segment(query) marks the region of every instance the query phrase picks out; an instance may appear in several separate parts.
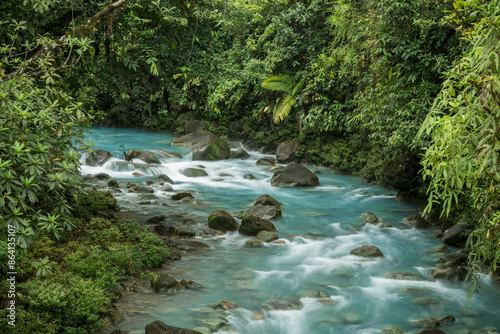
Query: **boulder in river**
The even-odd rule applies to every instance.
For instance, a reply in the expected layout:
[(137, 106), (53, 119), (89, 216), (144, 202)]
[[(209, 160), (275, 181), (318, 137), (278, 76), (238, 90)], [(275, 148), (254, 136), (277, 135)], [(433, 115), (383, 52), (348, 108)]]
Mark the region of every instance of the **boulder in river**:
[(248, 214), (243, 217), (239, 231), (240, 234), (251, 236), (256, 236), (259, 232), (264, 230), (273, 232), (277, 230), (274, 225), (269, 221), (255, 216), (251, 214)]
[(409, 227), (420, 228), (426, 228), (432, 226), (420, 215), (413, 215), (409, 216), (403, 220), (403, 223), (409, 226)]
[(108, 151), (100, 149), (93, 149), (91, 153), (86, 156), (85, 160), (85, 164), (89, 166), (98, 166), (102, 165), (108, 160), (114, 156)]
[(318, 177), (307, 168), (301, 165), (292, 162), (288, 165), (281, 171), (276, 171), (271, 179), (271, 185), (275, 187), (314, 187), (319, 185), (319, 181)]
[(283, 163), (291, 162), (292, 161), (297, 160), (297, 156), (296, 155), (299, 149), (300, 145), (298, 139), (290, 139), (279, 144), (276, 151), (276, 154), (278, 162)]
[(452, 266), (465, 265), (467, 262), (468, 257), (470, 252), (471, 252), (471, 248), (466, 248), (468, 249), (464, 249), (458, 250), (459, 251), (453, 253), (447, 254), (440, 258), (439, 261), (446, 264), (447, 265)]
[(263, 230), (258, 233), (256, 237), (257, 239), (267, 243), (271, 242), (275, 240), (277, 240), (280, 238), (273, 232)]
[(468, 271), (464, 268), (460, 266), (459, 267), (449, 266), (443, 265), (445, 266), (436, 267), (431, 269), (429, 273), (430, 277), (434, 279), (452, 280), (456, 280), (460, 281), (465, 279), (466, 276)]
[(300, 295), (301, 298), (306, 298), (325, 299), (329, 299), (331, 298), (329, 294), (318, 290), (305, 290), (307, 291), (303, 291)]
[(191, 193), (187, 192), (180, 192), (171, 196), (171, 199), (176, 201), (181, 200), (186, 198), (189, 199), (194, 199), (194, 197)]
[(219, 300), (213, 303), (212, 302), (211, 308), (216, 309), (229, 310), (234, 309), (238, 309), (242, 307), (238, 305), (238, 304), (232, 301), (226, 300)]
[(230, 231), (234, 231), (238, 230), (239, 226), (238, 222), (227, 212), (223, 210), (215, 210), (208, 218), (208, 226), (213, 229), (224, 232)]
[(243, 149), (238, 149), (236, 150), (231, 152), (230, 157), (232, 159), (239, 159), (244, 160), (249, 158), (250, 156), (250, 154), (246, 151)]
[(255, 216), (265, 219), (280, 219), (282, 215), (282, 203), (279, 202), (271, 196), (265, 194), (256, 199), (251, 205), (254, 207), (245, 211), (240, 212), (238, 217), (243, 216), (248, 213), (252, 214)]
[(138, 150), (133, 149), (126, 152), (125, 153), (125, 160), (130, 161), (137, 158), (142, 160), (148, 164), (160, 164), (159, 160), (153, 153), (149, 152), (143, 152), (139, 150)]
[(201, 333), (193, 330), (169, 326), (158, 320), (148, 324), (145, 328), (146, 334), (203, 334)]
[(256, 165), (263, 166), (275, 166), (276, 164), (275, 158), (273, 157), (264, 157), (262, 158), (261, 158), (256, 161)]
[(350, 251), (350, 254), (362, 257), (382, 257), (384, 256), (380, 250), (380, 249), (375, 246), (368, 245), (364, 245), (356, 248)]
[(165, 182), (172, 184), (174, 184), (174, 182), (170, 177), (165, 174), (160, 174), (156, 175), (156, 177), (157, 178)]
[(98, 173), (93, 176), (99, 180), (106, 180), (111, 178), (110, 174), (104, 173), (100, 172), (102, 173)]
[(164, 293), (174, 294), (179, 292), (185, 289), (185, 287), (172, 276), (166, 273), (159, 276), (161, 277), (157, 280), (152, 280), (151, 285), (152, 288), (155, 292)]
[(466, 233), (467, 229), (465, 225), (460, 223), (458, 223), (445, 231), (443, 235), (442, 241), (446, 244), (452, 245), (460, 247), (464, 247), (467, 239)]
[(197, 131), (178, 138), (174, 138), (170, 143), (174, 145), (194, 146), (193, 156), (193, 160), (208, 160), (210, 161), (226, 159), (230, 156), (230, 146), (225, 140), (208, 131), (199, 130)]
[(188, 177), (199, 177), (208, 176), (207, 172), (205, 170), (198, 168), (187, 168), (183, 170), (182, 169), (182, 174)]
[(263, 247), (263, 242), (259, 240), (255, 239), (251, 239), (251, 240), (246, 241), (245, 246), (250, 247)]

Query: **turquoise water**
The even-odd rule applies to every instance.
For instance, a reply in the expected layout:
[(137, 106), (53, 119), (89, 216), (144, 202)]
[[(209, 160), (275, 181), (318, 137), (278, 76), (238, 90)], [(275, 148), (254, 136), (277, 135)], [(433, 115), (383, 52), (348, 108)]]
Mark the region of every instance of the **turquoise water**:
[[(234, 301), (245, 309), (230, 313), (228, 325), (240, 333), (377, 333), (383, 326), (396, 325), (411, 334), (419, 330), (406, 322), (410, 319), (454, 315), (456, 323), (440, 327), (447, 333), (470, 333), (491, 326), (500, 328), (500, 320), (497, 309), (500, 293), (498, 286), (489, 276), (481, 276), (482, 291), (466, 305), (466, 291), (462, 282), (452, 282), (430, 279), (428, 271), (437, 265), (442, 253), (437, 254), (425, 250), (441, 244), (433, 229), (411, 229), (401, 222), (405, 217), (417, 213), (417, 206), (398, 202), (393, 191), (366, 183), (355, 177), (334, 174), (325, 169), (317, 168), (321, 186), (314, 188), (277, 188), (269, 186), (272, 172), (254, 162), (265, 155), (253, 151), (248, 160), (192, 161), (189, 149), (169, 146), (171, 135), (146, 132), (135, 129), (94, 128), (88, 137), (97, 147), (111, 151), (116, 158), (99, 167), (82, 166), (82, 174), (105, 172), (118, 180), (130, 180), (139, 183), (149, 180), (156, 174), (164, 173), (174, 180), (173, 192), (165, 191), (153, 183), (158, 200), (149, 205), (138, 205), (138, 194), (121, 193), (117, 197), (125, 212), (130, 211), (140, 220), (162, 213), (181, 211), (198, 222), (195, 226), (201, 228), (213, 210), (224, 209), (234, 214), (245, 209), (260, 195), (269, 194), (284, 204), (282, 219), (273, 221), (282, 244), (267, 244), (261, 248), (247, 248), (244, 243), (251, 238), (234, 233), (199, 240), (210, 245), (212, 249), (194, 252), (168, 267), (168, 272), (178, 279), (192, 279), (206, 287), (201, 290), (187, 290), (175, 295), (148, 295), (148, 301), (138, 301), (139, 314), (117, 326), (135, 333), (143, 333), (146, 324), (158, 319), (169, 325), (191, 329), (200, 326), (200, 310), (221, 299)], [(139, 149), (145, 151), (171, 150), (184, 154), (183, 158), (160, 159), (163, 163), (159, 167), (146, 166), (137, 160), (135, 165), (123, 165), (123, 152), (130, 149)], [(301, 301), (301, 310), (279, 311), (264, 311), (261, 304), (274, 300)], [(349, 255), (351, 249), (364, 245), (375, 245), (383, 252), (384, 258), (367, 259)], [(403, 270), (424, 276), (421, 281), (399, 281), (382, 278), (387, 272)], [(367, 211), (374, 213), (381, 219), (389, 222), (395, 227), (385, 228), (362, 224), (361, 215)], [(169, 199), (172, 193), (185, 190), (193, 190), (196, 202), (175, 202)], [(303, 292), (310, 289), (324, 292), (332, 297), (330, 302), (300, 297)], [(209, 173), (207, 177), (189, 178), (181, 173), (182, 169), (201, 166)], [(429, 305), (414, 302), (417, 297), (435, 298)], [(257, 180), (244, 179), (243, 174), (253, 174)], [(345, 315), (355, 313), (356, 321), (349, 321)], [(140, 171), (144, 177), (133, 177), (134, 171)], [(258, 314), (264, 315), (262, 319), (256, 320)]]

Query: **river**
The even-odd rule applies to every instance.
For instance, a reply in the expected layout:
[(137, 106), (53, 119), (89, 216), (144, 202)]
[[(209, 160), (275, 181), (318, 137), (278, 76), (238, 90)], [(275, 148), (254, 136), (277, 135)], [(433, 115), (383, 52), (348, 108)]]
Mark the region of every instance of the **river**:
[[(271, 171), (254, 163), (265, 154), (252, 152), (247, 160), (193, 161), (189, 149), (170, 146), (171, 135), (131, 129), (93, 127), (88, 137), (95, 147), (113, 152), (114, 158), (99, 167), (82, 166), (82, 174), (106, 173), (118, 181), (132, 181), (138, 184), (152, 180), (156, 198), (149, 202), (140, 201), (139, 194), (123, 192), (115, 194), (124, 213), (131, 212), (140, 220), (162, 213), (183, 212), (195, 221), (194, 228), (200, 228), (207, 223), (208, 214), (220, 208), (233, 214), (246, 209), (259, 195), (268, 194), (283, 203), (283, 218), (274, 221), (280, 242), (257, 248), (246, 247), (245, 242), (251, 238), (232, 232), (217, 236), (197, 238), (212, 247), (207, 250), (196, 251), (169, 265), (167, 269), (174, 277), (194, 280), (205, 287), (199, 290), (186, 290), (174, 295), (151, 295), (149, 301), (140, 301), (140, 314), (118, 325), (132, 334), (144, 333), (145, 325), (157, 319), (172, 326), (194, 329), (204, 325), (200, 320), (206, 307), (221, 299), (233, 301), (243, 308), (229, 313), (227, 326), (240, 333), (257, 334), (376, 333), (383, 327), (393, 324), (412, 334), (420, 329), (408, 323), (409, 319), (454, 315), (456, 321), (439, 327), (446, 333), (497, 333), (478, 331), (488, 327), (500, 328), (498, 309), (500, 294), (497, 283), (489, 276), (481, 276), (481, 292), (467, 305), (464, 283), (430, 279), (428, 273), (438, 262), (443, 253), (432, 251), (432, 247), (441, 245), (436, 229), (412, 229), (403, 223), (404, 217), (418, 213), (415, 205), (398, 202), (393, 191), (367, 183), (356, 177), (335, 174), (324, 168), (308, 167), (317, 173), (321, 186), (313, 188), (277, 188), (270, 185)], [(138, 149), (143, 151), (170, 150), (181, 153), (184, 158), (160, 158), (162, 163), (157, 167), (135, 167), (123, 164), (123, 151)], [(348, 254), (352, 249), (364, 245), (376, 245), (385, 256), (378, 258), (364, 258)], [(301, 308), (297, 310), (266, 311), (260, 305), (275, 300), (300, 302)], [(389, 229), (362, 223), (361, 215), (368, 210), (392, 225)], [(383, 278), (391, 271), (405, 271), (423, 276), (419, 281), (406, 281)], [(192, 190), (196, 201), (178, 202), (169, 199), (175, 192)], [(162, 173), (167, 175), (174, 181), (172, 192), (164, 189), (153, 176)], [(181, 171), (188, 167), (203, 168), (209, 176), (185, 177)], [(302, 297), (307, 290), (318, 290), (330, 296), (329, 300)], [(257, 179), (245, 179), (244, 174), (252, 174)], [(138, 178), (133, 175), (137, 170), (145, 175)], [(450, 246), (450, 252), (458, 250)]]

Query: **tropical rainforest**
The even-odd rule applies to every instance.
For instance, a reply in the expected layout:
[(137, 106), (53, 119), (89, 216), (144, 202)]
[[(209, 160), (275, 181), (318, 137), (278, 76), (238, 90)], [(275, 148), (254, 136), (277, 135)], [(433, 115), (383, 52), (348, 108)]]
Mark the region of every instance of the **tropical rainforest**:
[[(115, 2), (96, 0), (3, 0), (0, 4), (0, 244), (2, 272), (14, 271), (8, 266), (15, 263), (18, 300), (16, 317), (18, 333), (76, 333), (93, 332), (111, 312), (112, 291), (122, 275), (138, 275), (146, 268), (153, 268), (172, 253), (160, 246), (160, 240), (136, 224), (118, 223), (111, 225), (104, 212), (117, 206), (115, 199), (96, 192), (82, 192), (79, 153), (89, 148), (82, 138), (87, 126), (94, 124), (182, 133), (186, 118), (205, 120), (212, 133), (241, 140), (266, 152), (274, 152), (278, 144), (291, 138), (300, 141), (299, 159), (306, 163), (326, 166), (339, 173), (348, 173), (401, 191), (403, 196), (424, 200), (423, 215), (435, 215), (446, 228), (459, 222), (467, 227), (467, 247), (471, 247), (469, 280), (471, 292), (478, 287), (474, 279), (482, 264), (493, 274), (500, 260), (500, 167), (500, 1), (472, 0), (119, 0)], [(3, 278), (0, 287), (2, 299), (9, 293), (9, 282)], [(15, 237), (9, 237), (9, 225), (16, 229)], [(97, 245), (88, 241), (97, 234)], [(2, 318), (8, 314), (2, 304)]]

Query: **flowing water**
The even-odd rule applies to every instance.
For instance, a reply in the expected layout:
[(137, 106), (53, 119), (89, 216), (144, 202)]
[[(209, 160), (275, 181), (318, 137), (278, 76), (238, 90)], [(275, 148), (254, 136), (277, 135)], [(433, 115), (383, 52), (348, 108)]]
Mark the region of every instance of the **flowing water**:
[[(228, 325), (239, 333), (338, 333), (376, 333), (384, 326), (395, 325), (413, 334), (420, 329), (407, 323), (408, 319), (453, 315), (457, 322), (440, 327), (447, 333), (471, 333), (487, 327), (500, 327), (500, 319), (497, 308), (500, 295), (498, 284), (488, 276), (481, 276), (482, 291), (467, 305), (464, 283), (430, 279), (428, 272), (443, 254), (429, 251), (431, 247), (440, 245), (436, 230), (408, 228), (402, 221), (405, 217), (417, 213), (417, 206), (398, 202), (391, 190), (368, 184), (355, 177), (334, 174), (325, 169), (316, 169), (321, 185), (315, 188), (275, 188), (270, 185), (271, 171), (254, 163), (264, 154), (253, 152), (248, 160), (192, 161), (189, 149), (169, 146), (171, 135), (146, 132), (136, 129), (93, 128), (88, 138), (99, 148), (111, 151), (115, 157), (100, 167), (82, 166), (83, 174), (106, 172), (118, 181), (125, 180), (139, 183), (153, 179), (154, 174), (166, 173), (174, 182), (172, 191), (163, 191), (156, 183), (152, 185), (158, 198), (150, 204), (138, 205), (140, 195), (124, 192), (116, 195), (124, 210), (133, 212), (141, 220), (162, 213), (181, 211), (198, 222), (198, 227), (202, 227), (211, 211), (222, 209), (234, 214), (245, 209), (260, 195), (269, 194), (284, 204), (282, 220), (273, 220), (282, 243), (266, 244), (260, 248), (244, 247), (248, 237), (233, 233), (199, 239), (210, 245), (211, 249), (192, 252), (168, 267), (168, 272), (178, 279), (191, 279), (203, 285), (202, 290), (186, 290), (174, 295), (160, 295), (150, 294), (147, 301), (138, 301), (139, 315), (117, 326), (133, 333), (144, 333), (144, 326), (155, 319), (176, 327), (198, 328), (205, 309), (215, 301), (222, 299), (234, 301), (244, 309), (230, 312)], [(128, 165), (123, 163), (123, 152), (130, 148), (159, 153), (161, 149), (181, 152), (184, 158), (161, 159), (161, 166)], [(299, 301), (303, 306), (298, 310), (265, 311), (261, 304), (274, 300)], [(371, 259), (348, 255), (352, 249), (364, 245), (375, 245), (382, 251), (384, 257)], [(367, 211), (375, 213), (379, 218), (392, 224), (392, 229), (362, 224), (361, 215)], [(422, 275), (420, 281), (405, 281), (382, 278), (386, 273), (397, 270)], [(192, 190), (196, 200), (192, 202), (175, 202), (169, 198), (174, 192)], [(181, 172), (184, 168), (201, 166), (209, 175), (204, 177), (186, 177)], [(331, 295), (331, 301), (300, 297), (308, 290), (317, 290)], [(139, 171), (146, 176), (134, 178), (133, 171)], [(257, 179), (244, 179), (245, 174), (253, 174)]]

